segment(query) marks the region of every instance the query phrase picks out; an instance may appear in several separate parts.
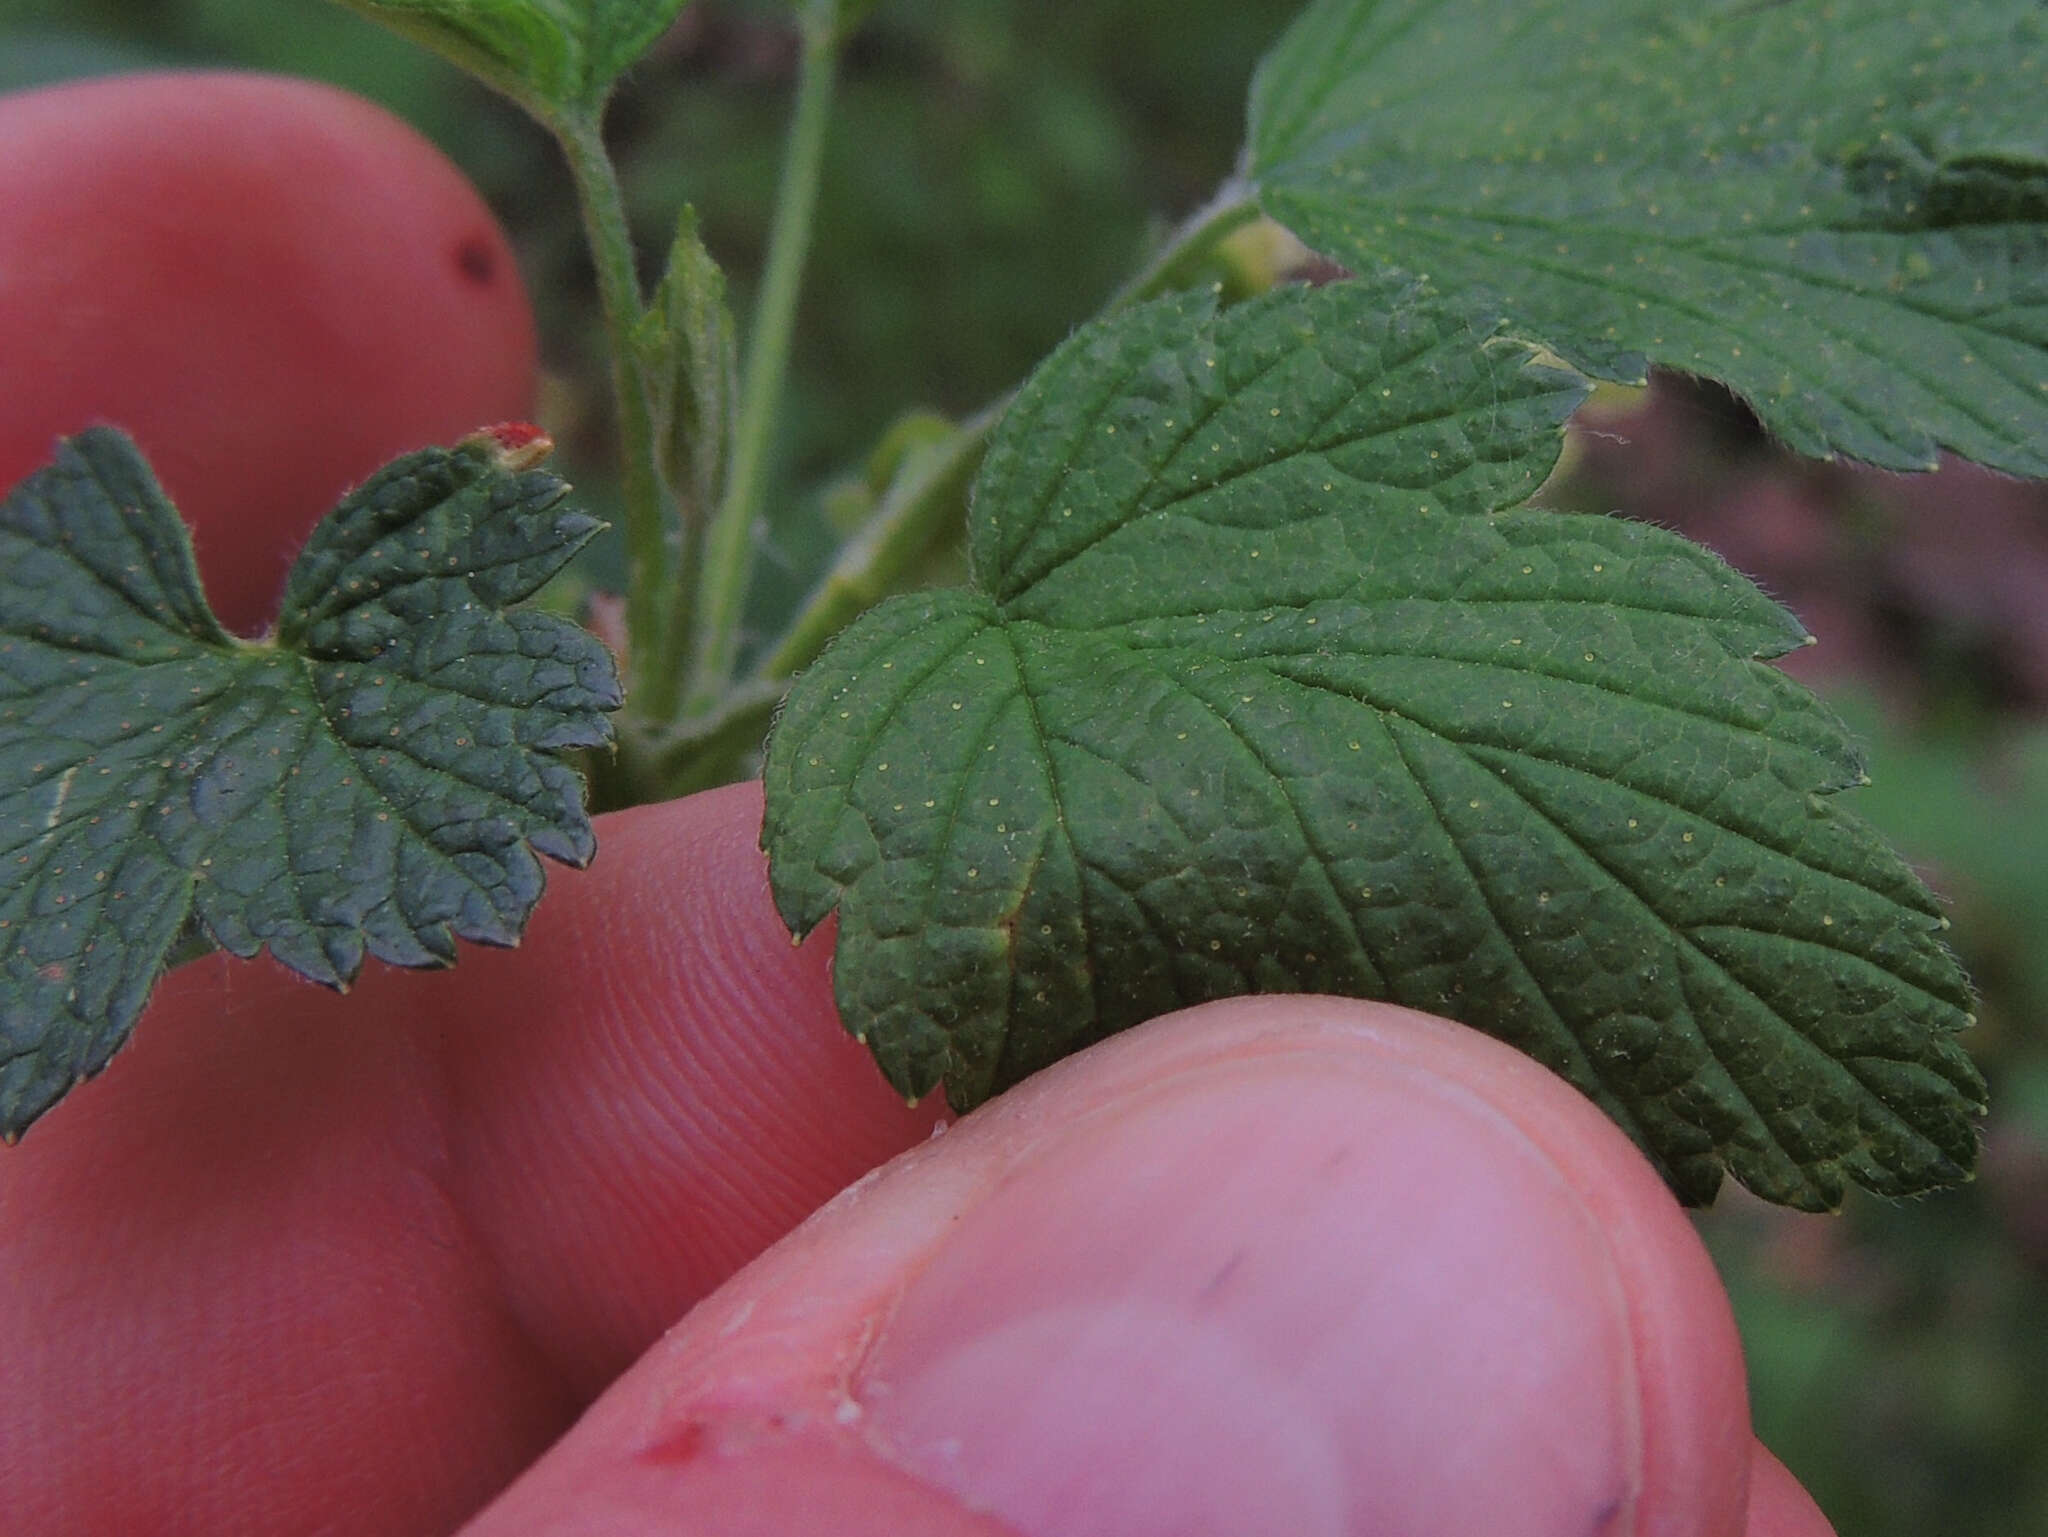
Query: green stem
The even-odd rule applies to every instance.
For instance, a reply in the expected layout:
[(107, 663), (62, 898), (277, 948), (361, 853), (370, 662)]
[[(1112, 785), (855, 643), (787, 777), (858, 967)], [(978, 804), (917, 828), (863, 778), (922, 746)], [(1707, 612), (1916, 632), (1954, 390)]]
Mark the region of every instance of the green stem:
[(651, 400), (637, 356), (636, 331), (644, 305), (619, 183), (602, 141), (599, 112), (565, 114), (552, 124), (571, 169), (596, 274), (609, 349), (622, 467), (621, 489), (628, 574), (626, 617), (628, 640), (627, 676), (632, 686), (634, 714), (658, 722), (672, 717), (676, 687), (673, 638), (664, 632), (673, 567), (667, 503), (657, 457), (657, 431)]
[(684, 718), (713, 709), (726, 690), (734, 665), (745, 598), (752, 532), (763, 498), (767, 456), (774, 435), (818, 189), (840, 43), (836, 0), (821, 0), (806, 7), (797, 97), (771, 230), (768, 257), (748, 339), (735, 444), (725, 495), (708, 531), (698, 578), (692, 672), (684, 703)]
[(979, 464), (986, 438), (1010, 401), (1007, 395), (959, 426), (951, 438), (922, 451), (914, 471), (899, 476), (878, 505), (847, 542), (777, 643), (754, 670), (757, 681), (786, 680), (814, 660), (834, 634), (888, 593), (893, 583), (956, 522), (968, 484)]
[(759, 769), (748, 761), (759, 749), (786, 690), (779, 684), (749, 680), (731, 689), (711, 712), (694, 718), (649, 745), (650, 768), (660, 796), (677, 797), (726, 783)]

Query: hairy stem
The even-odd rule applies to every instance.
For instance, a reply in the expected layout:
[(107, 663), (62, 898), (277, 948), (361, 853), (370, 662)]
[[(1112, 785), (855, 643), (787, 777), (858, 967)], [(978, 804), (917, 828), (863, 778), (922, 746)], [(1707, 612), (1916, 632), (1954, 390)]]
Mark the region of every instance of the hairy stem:
[(798, 91), (770, 236), (769, 255), (757, 299), (742, 372), (741, 399), (729, 478), (721, 505), (708, 530), (698, 579), (692, 671), (683, 710), (685, 718), (714, 709), (728, 687), (737, 651), (746, 591), (752, 533), (764, 492), (767, 456), (774, 434), (817, 195), (840, 43), (836, 0), (822, 0), (805, 7)]
[(954, 529), (988, 434), (1008, 403), (1007, 395), (959, 426), (951, 437), (922, 451), (916, 464), (894, 482), (878, 506), (842, 546), (831, 568), (815, 587), (776, 644), (754, 669), (758, 680), (786, 680), (814, 660), (833, 635), (889, 592), (894, 582), (925, 552)]
[(737, 685), (724, 696), (714, 710), (678, 726), (661, 739), (648, 744), (652, 772), (663, 796), (676, 797), (730, 782), (758, 770), (758, 764), (750, 760), (757, 754), (785, 691), (781, 684), (752, 681)]
[(668, 590), (675, 577), (668, 505), (657, 458), (657, 431), (651, 399), (638, 359), (634, 335), (644, 307), (618, 179), (603, 145), (597, 113), (565, 115), (553, 124), (572, 172), (596, 274), (609, 349), (620, 450), (628, 578), (626, 621), (628, 640), (627, 675), (633, 688), (633, 712), (645, 720), (660, 721), (673, 717), (676, 682), (675, 638), (666, 633), (664, 617), (673, 606)]

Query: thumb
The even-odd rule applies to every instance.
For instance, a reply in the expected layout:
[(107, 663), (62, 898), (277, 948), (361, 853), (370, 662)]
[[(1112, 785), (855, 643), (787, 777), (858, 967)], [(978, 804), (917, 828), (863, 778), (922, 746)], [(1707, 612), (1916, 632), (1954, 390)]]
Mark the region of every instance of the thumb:
[(615, 1386), (556, 1449), (478, 1520), (478, 1534), (568, 1530), (1088, 1534), (1742, 1532), (1752, 1451), (1737, 1342), (1724, 1294), (1690, 1225), (1632, 1146), (1562, 1082), (1484, 1036), (1401, 1009), (1323, 999), (1236, 1000), (1169, 1016), (1054, 1068), (853, 1188), (708, 1299)]

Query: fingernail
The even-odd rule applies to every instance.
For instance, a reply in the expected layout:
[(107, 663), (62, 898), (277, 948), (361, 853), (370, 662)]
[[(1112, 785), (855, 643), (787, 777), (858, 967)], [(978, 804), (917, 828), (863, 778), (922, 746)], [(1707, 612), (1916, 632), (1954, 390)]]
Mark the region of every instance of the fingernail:
[(1360, 1068), (1337, 1055), (1305, 1049), (1188, 1073), (1066, 1128), (969, 1213), (900, 1300), (855, 1389), (872, 1443), (897, 1465), (1033, 1537), (1286, 1533), (1520, 1534), (1623, 1530), (1639, 1479), (1638, 1399), (1625, 1298), (1600, 1229), (1555, 1163), (1476, 1093), (1416, 1068)]

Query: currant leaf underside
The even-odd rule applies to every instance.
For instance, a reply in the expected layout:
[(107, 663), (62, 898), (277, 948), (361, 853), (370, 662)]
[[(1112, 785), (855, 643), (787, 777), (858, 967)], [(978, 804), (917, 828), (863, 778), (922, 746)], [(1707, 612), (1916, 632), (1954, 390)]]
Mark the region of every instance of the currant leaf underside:
[(536, 853), (581, 866), (594, 849), (579, 776), (559, 754), (606, 743), (620, 688), (608, 653), (581, 629), (540, 611), (512, 610), (601, 526), (562, 501), (567, 488), (548, 474), (502, 466), (484, 442), (408, 456), (373, 477), (318, 529), (291, 574), (276, 642), (243, 643), (224, 633), (206, 609), (184, 529), (130, 442), (105, 428), (64, 444), (54, 464), (23, 483), (0, 509), (0, 824), (8, 884), (0, 901), (0, 1132), (11, 1137), (108, 1060), (128, 1034), (173, 949), (201, 940), (244, 957), (263, 949), (314, 981), (345, 986), (369, 955), (411, 967), (452, 962), (456, 939), (513, 944), (545, 883)]
[(1982, 1084), (1953, 1039), (1971, 1004), (1932, 897), (1833, 793), (1862, 780), (1859, 756), (1829, 711), (1764, 661), (1806, 640), (1795, 620), (1710, 554), (1654, 527), (1521, 507), (1549, 471), (1583, 380), (1529, 364), (1530, 349), (1420, 289), (1364, 281), (1280, 294), (1221, 313), (1192, 298), (1149, 305), (1075, 335), (1028, 384), (991, 441), (970, 520), (974, 589), (890, 599), (852, 626), (795, 688), (769, 742), (765, 841), (779, 910), (799, 934), (838, 910), (835, 982), (841, 1014), (907, 1096), (942, 1084), (959, 1110), (1100, 1037), (1185, 1004), (1242, 993), (1309, 991), (1388, 999), (1477, 1024), (1561, 1072), (1635, 1136), (1686, 1200), (1711, 1198), (1725, 1167), (1762, 1195), (1808, 1208), (1835, 1205), (1849, 1180), (1897, 1193), (1964, 1177)]
[(1596, 377), (1635, 381), (1653, 363), (1726, 381), (1794, 450), (1901, 469), (1930, 468), (1942, 448), (2017, 475), (2048, 476), (2048, 129), (2037, 107), (2048, 78), (2048, 13), (2032, 0), (1902, 4), (1895, 0), (1719, 0), (1703, 6), (1617, 0), (1316, 0), (1265, 60), (1253, 88), (1249, 166), (1265, 208), (1312, 246), (1355, 270), (1422, 273), (1442, 291), (1489, 291), (1524, 331)]

